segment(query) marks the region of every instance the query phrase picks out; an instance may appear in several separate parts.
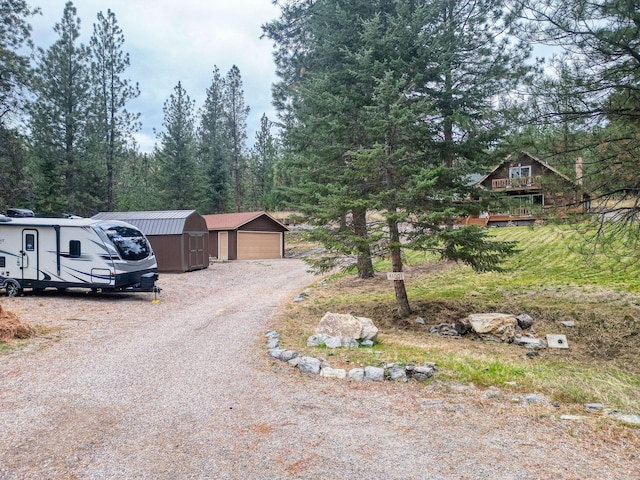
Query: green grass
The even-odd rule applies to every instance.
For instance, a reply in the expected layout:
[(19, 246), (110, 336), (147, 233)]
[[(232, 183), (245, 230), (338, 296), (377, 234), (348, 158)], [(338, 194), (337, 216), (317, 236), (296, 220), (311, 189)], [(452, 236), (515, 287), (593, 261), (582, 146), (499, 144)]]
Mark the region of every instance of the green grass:
[[(313, 355), (315, 350), (306, 348), (306, 337), (312, 333), (320, 318), (326, 311), (342, 312), (355, 311), (358, 315), (367, 316), (381, 329), (380, 342), (372, 349), (341, 349), (326, 353), (332, 366), (348, 367), (369, 364), (421, 362), (431, 361), (437, 364), (439, 380), (472, 384), (482, 387), (496, 386), (512, 390), (544, 393), (556, 400), (570, 403), (601, 402), (608, 406), (635, 413), (640, 412), (640, 270), (633, 235), (618, 234), (594, 252), (592, 240), (593, 230), (564, 226), (499, 228), (491, 231), (497, 240), (518, 242), (519, 252), (506, 261), (504, 273), (475, 273), (467, 266), (455, 265), (450, 268), (430, 268), (438, 261), (433, 255), (416, 252), (405, 252), (407, 292), (414, 314), (406, 320), (394, 316), (395, 299), (392, 284), (380, 277), (372, 281), (354, 280), (352, 275), (339, 274), (331, 277), (327, 284), (314, 290), (308, 299), (287, 315), (281, 335), (293, 343), (289, 346)], [(455, 340), (433, 336), (412, 324), (416, 316), (424, 317), (429, 325), (452, 321), (457, 317), (484, 311), (502, 311), (506, 313), (529, 313), (534, 319), (538, 337), (550, 333), (565, 333), (572, 348), (568, 351), (541, 351), (539, 357), (527, 358), (525, 348), (506, 344), (490, 344), (469, 339)], [(376, 270), (382, 272), (390, 268), (389, 262), (376, 261)], [(574, 320), (577, 326), (571, 330), (561, 326), (561, 320)], [(516, 382), (517, 387), (505, 386), (505, 382)]]

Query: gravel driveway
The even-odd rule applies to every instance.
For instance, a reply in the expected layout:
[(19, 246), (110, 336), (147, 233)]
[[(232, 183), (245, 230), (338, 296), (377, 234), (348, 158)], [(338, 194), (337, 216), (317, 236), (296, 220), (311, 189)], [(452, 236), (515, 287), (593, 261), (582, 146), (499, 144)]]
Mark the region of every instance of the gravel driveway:
[(0, 357), (0, 478), (5, 479), (379, 479), (439, 479), (640, 478), (640, 452), (625, 445), (624, 439), (606, 439), (606, 428), (592, 422), (563, 422), (552, 415), (552, 407), (498, 401), (474, 390), (446, 392), (422, 385), (339, 381), (306, 375), (268, 357), (264, 332), (273, 313), (314, 280), (300, 260), (217, 263), (203, 271), (161, 276), (161, 303), (153, 303), (151, 294), (108, 296), (57, 293), (2, 300), (3, 306), (28, 322), (50, 327), (49, 340)]

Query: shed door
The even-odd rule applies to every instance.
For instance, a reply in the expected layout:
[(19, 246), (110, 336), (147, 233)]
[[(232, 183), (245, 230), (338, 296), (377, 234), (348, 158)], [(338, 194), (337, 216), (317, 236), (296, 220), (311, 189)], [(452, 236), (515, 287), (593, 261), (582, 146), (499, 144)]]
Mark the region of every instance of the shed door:
[(194, 234), (190, 233), (192, 234), (188, 234), (189, 248), (189, 269), (204, 268), (208, 263), (208, 259), (205, 259), (205, 238), (204, 234)]
[(238, 232), (238, 259), (267, 259), (282, 258), (282, 232)]
[(221, 260), (228, 260), (229, 255), (228, 254), (228, 232), (218, 232), (218, 258)]

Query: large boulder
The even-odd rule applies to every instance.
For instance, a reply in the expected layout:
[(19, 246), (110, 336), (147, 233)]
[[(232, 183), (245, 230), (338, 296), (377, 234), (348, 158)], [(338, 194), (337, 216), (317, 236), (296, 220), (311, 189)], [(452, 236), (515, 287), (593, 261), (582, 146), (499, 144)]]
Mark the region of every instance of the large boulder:
[(378, 330), (370, 319), (363, 317), (359, 317), (349, 314), (342, 314), (327, 312), (320, 321), (316, 329), (316, 335), (326, 335), (330, 337), (350, 338), (358, 340), (369, 340), (373, 341), (377, 338)]
[(483, 314), (472, 314), (467, 317), (471, 326), (472, 330), (485, 340), (509, 342), (512, 342), (515, 336), (518, 322), (514, 315), (501, 313), (487, 313)]

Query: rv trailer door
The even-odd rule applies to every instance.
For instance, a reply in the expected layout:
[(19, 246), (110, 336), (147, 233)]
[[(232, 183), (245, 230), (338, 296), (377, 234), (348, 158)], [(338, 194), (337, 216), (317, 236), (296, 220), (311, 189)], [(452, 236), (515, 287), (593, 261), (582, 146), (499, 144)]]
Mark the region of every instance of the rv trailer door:
[(38, 280), (38, 231), (34, 229), (24, 229), (22, 235), (21, 265), (22, 273), (22, 279)]

